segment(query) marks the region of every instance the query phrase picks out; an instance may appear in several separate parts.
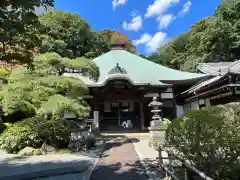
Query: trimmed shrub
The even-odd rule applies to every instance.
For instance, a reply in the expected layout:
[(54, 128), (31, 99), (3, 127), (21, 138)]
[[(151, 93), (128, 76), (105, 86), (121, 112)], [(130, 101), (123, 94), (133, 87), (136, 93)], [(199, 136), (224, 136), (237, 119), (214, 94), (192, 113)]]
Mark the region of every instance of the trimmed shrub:
[(0, 136), (0, 149), (6, 150), (7, 152), (12, 153), (16, 153), (20, 150), (28, 146), (33, 147), (37, 147), (41, 145), (42, 141), (43, 140), (39, 138), (35, 131), (31, 131), (33, 130), (27, 125), (26, 120), (24, 121), (19, 122), (12, 124), (13, 125), (7, 127)]
[(70, 132), (71, 132), (69, 127), (71, 122), (65, 120), (59, 119), (46, 120), (38, 117), (39, 118), (33, 118), (22, 120), (24, 121), (17, 122), (6, 128), (0, 136), (0, 149), (6, 150), (10, 153), (15, 153), (24, 148), (28, 146), (36, 148), (40, 148), (44, 141), (48, 144), (57, 148), (66, 147), (69, 141)]
[(184, 154), (185, 158), (193, 162), (197, 168), (203, 171), (215, 179), (228, 180), (237, 180), (240, 176), (239, 172), (240, 170), (240, 142), (239, 144), (240, 136), (240, 103), (232, 103), (228, 104), (215, 106), (198, 110), (191, 111), (183, 117), (173, 120), (167, 130), (168, 138), (168, 143), (175, 146), (178, 150)]

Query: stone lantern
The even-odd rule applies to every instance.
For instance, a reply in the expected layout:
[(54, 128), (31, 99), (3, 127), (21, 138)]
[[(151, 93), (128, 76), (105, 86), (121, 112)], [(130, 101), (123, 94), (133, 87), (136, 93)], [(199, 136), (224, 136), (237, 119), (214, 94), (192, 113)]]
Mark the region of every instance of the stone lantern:
[(148, 106), (154, 108), (150, 111), (154, 114), (152, 118), (153, 122), (155, 120), (162, 121), (162, 119), (160, 115), (158, 114), (161, 112), (160, 108), (163, 104), (161, 102), (157, 101), (157, 97), (155, 96), (154, 95), (153, 100)]
[(150, 135), (150, 143), (149, 141), (150, 146), (154, 147), (154, 144), (158, 144), (161, 143), (161, 144), (165, 142), (165, 131), (166, 129), (163, 123), (163, 121), (160, 114), (161, 113), (161, 109), (160, 109), (163, 104), (160, 102), (158, 100), (156, 96), (155, 97), (154, 95), (153, 100), (148, 106), (153, 108), (152, 109), (151, 112), (153, 113), (152, 120), (150, 123), (149, 131)]

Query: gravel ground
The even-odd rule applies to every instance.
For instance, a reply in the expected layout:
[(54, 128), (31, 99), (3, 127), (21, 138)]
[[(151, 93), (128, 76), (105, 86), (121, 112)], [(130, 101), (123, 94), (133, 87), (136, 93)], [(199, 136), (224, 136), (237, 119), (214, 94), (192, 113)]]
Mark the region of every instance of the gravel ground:
[(144, 168), (142, 167), (138, 156), (136, 152), (132, 143), (133, 139), (120, 138), (116, 138), (107, 142), (104, 153), (103, 152), (102, 158), (98, 161), (97, 165), (94, 170), (90, 179), (91, 180), (146, 180), (147, 178), (144, 172)]

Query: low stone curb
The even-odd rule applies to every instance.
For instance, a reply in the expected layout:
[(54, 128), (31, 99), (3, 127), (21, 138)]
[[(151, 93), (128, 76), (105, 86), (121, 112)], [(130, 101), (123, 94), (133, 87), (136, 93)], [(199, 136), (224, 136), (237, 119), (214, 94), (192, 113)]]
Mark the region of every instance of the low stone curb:
[[(91, 163), (92, 162), (85, 161), (80, 163), (82, 164), (83, 165), (73, 166), (75, 165), (62, 167), (61, 168), (47, 169), (42, 170), (38, 171), (27, 172), (23, 172), (20, 174), (18, 173), (14, 174), (10, 174), (6, 176), (1, 176), (0, 174), (0, 179), (3, 180), (27, 180), (51, 176), (64, 175), (62, 174), (74, 173), (83, 172), (87, 170)], [(81, 163), (87, 163), (84, 165)], [(31, 166), (30, 164), (29, 166)]]
[[(47, 169), (36, 171), (28, 172), (24, 172), (20, 171), (20, 173), (14, 173), (16, 174), (11, 173), (8, 175), (3, 175), (1, 172), (1, 166), (0, 169), (0, 180), (30, 180), (35, 179), (35, 180), (52, 176), (56, 176), (68, 174), (83, 173), (85, 178), (83, 179), (87, 180), (90, 179), (92, 173), (94, 169), (97, 164), (99, 157), (101, 157), (103, 151), (105, 147), (105, 141), (102, 142), (104, 143), (100, 145), (101, 147), (97, 150), (93, 152), (92, 156), (94, 156), (94, 158), (88, 160), (84, 159), (82, 160), (76, 159), (76, 161), (70, 162), (68, 162), (60, 168)], [(22, 166), (29, 166), (29, 168), (32, 168), (30, 167), (35, 165), (28, 164)], [(71, 153), (71, 155), (76, 155), (77, 158), (77, 153)], [(11, 168), (10, 165), (9, 168)], [(91, 158), (91, 153), (90, 156)], [(75, 162), (78, 161), (80, 162)]]

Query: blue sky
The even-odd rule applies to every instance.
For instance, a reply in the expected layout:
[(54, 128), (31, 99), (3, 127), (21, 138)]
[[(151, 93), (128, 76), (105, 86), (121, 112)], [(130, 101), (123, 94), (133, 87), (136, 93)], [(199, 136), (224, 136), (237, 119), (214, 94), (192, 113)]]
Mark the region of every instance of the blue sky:
[(87, 21), (94, 30), (100, 30), (108, 28), (115, 30), (121, 30), (123, 34), (128, 34), (130, 40), (133, 40), (139, 53), (145, 54), (149, 54), (157, 50), (155, 49), (168, 40), (181, 33), (188, 31), (191, 26), (202, 18), (212, 15), (215, 10), (221, 2), (223, 0), (55, 0), (55, 9), (64, 10), (70, 12), (75, 12), (79, 13), (81, 17), (87, 20)]

